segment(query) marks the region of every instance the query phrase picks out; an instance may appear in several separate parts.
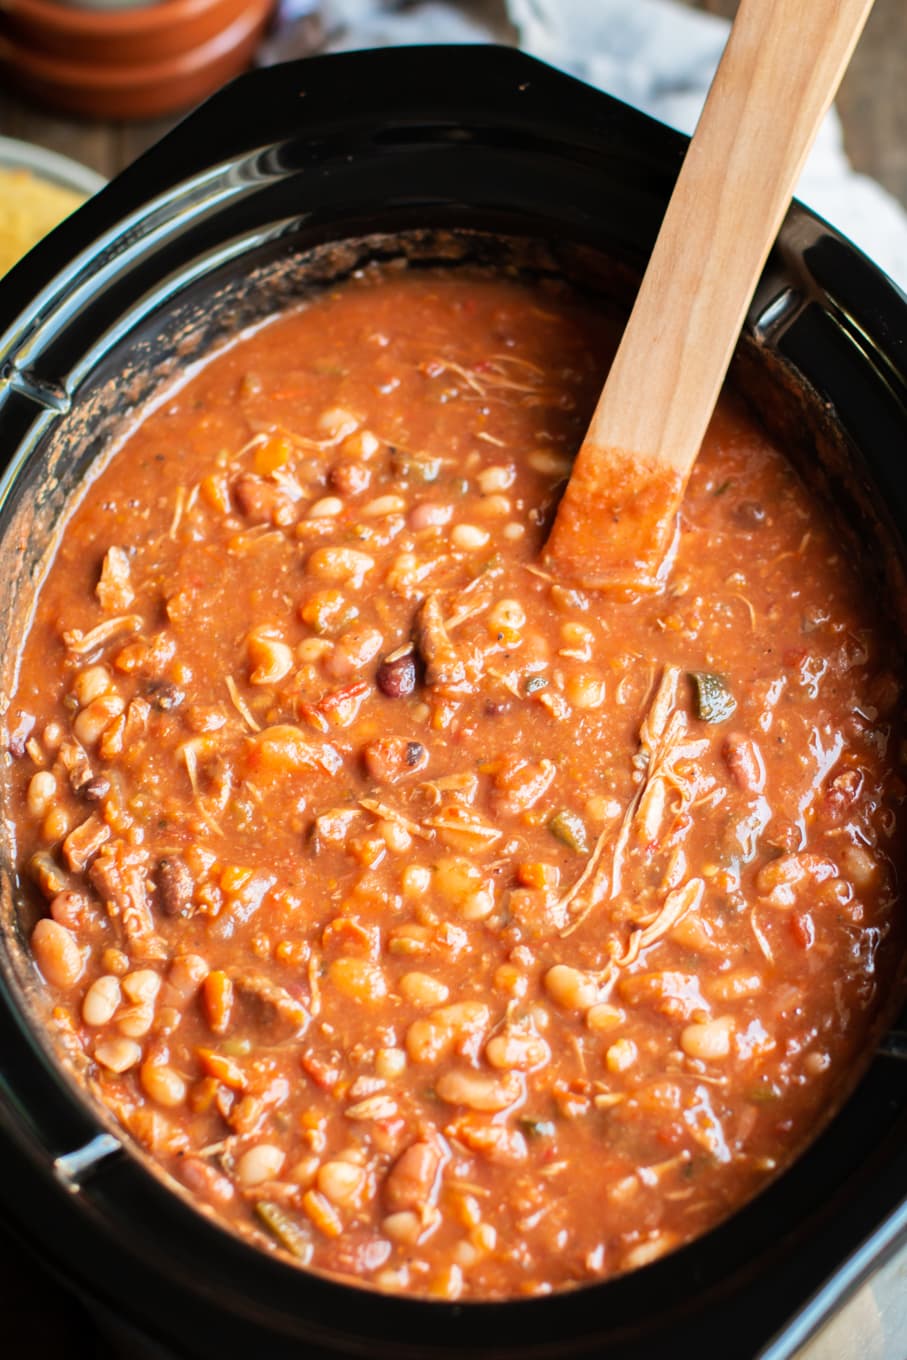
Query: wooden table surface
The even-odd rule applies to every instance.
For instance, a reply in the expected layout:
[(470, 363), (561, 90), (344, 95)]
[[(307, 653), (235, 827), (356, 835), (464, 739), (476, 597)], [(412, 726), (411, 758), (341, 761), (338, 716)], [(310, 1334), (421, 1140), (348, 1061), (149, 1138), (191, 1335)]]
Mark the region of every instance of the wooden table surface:
[[(877, 0), (838, 98), (848, 152), (855, 167), (877, 178), (907, 206), (907, 0)], [(0, 1237), (0, 1301), (4, 1317), (2, 1352), (13, 1360), (27, 1356), (29, 1360), (85, 1360), (110, 1354), (79, 1309), (50, 1281), (45, 1279)], [(110, 177), (166, 132), (176, 119), (139, 123), (94, 123), (68, 118), (29, 104), (12, 93), (0, 90), (0, 134), (23, 138), (64, 153)], [(682, 0), (693, 7), (732, 17), (737, 0)]]

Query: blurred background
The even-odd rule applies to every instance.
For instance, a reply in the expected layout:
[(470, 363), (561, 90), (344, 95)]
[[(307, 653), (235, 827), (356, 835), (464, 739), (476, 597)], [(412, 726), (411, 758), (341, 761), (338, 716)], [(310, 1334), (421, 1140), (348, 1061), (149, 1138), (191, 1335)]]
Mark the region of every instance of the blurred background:
[[(0, 0), (0, 137), (21, 139), (71, 158), (106, 179), (114, 175), (179, 120), (189, 108), (245, 67), (323, 51), (406, 42), (494, 41), (516, 43), (686, 130), (691, 130), (738, 0)], [(907, 288), (907, 219), (896, 210), (907, 208), (907, 3), (903, 0), (877, 0), (837, 99), (838, 119), (825, 136), (818, 175), (833, 184), (800, 195), (864, 247)], [(849, 167), (886, 189), (890, 199), (861, 185), (856, 198), (839, 178)]]
[[(98, 0), (97, 6), (77, 6), (70, 0), (5, 0), (0, 6), (0, 60), (7, 57), (7, 79), (0, 81), (0, 134), (31, 140), (73, 157), (109, 178), (177, 121), (178, 113), (126, 122), (114, 116), (90, 123), (50, 108), (47, 93), (31, 97), (10, 88), (16, 74), (12, 45), (16, 42), (13, 25), (17, 12), (59, 10), (79, 13), (98, 21), (99, 34), (106, 19), (114, 30), (127, 10), (134, 18), (140, 9), (154, 9), (162, 15), (201, 8), (185, 0), (160, 0), (153, 6), (122, 0)], [(875, 178), (907, 207), (907, 82), (904, 75), (907, 56), (907, 4), (902, 0), (877, 0), (837, 100), (847, 154), (854, 168)], [(518, 37), (505, 0), (473, 0), (454, 7), (486, 26), (499, 41), (514, 41)], [(319, 14), (318, 0), (311, 0), (311, 17), (296, 21), (305, 31), (294, 44), (294, 51), (319, 50), (332, 36)], [(429, 34), (443, 5), (384, 5), (375, 0), (370, 5), (346, 5), (347, 14), (384, 9), (431, 10), (424, 27)], [(738, 0), (675, 0), (688, 8), (732, 18)], [(251, 44), (239, 43), (237, 67), (252, 59), (265, 34), (253, 22)], [(221, 3), (227, 28), (239, 10), (256, 11), (253, 0), (245, 5)], [(292, 24), (294, 15), (308, 6), (283, 5), (282, 27)], [(262, 22), (273, 20), (274, 6), (265, 0)], [(36, 55), (34, 29), (22, 43)], [(179, 106), (179, 75), (175, 76), (173, 93)], [(185, 19), (167, 18), (168, 26), (178, 28)], [(623, 0), (626, 10), (633, 10), (636, 0)], [(198, 35), (186, 28), (188, 42)]]

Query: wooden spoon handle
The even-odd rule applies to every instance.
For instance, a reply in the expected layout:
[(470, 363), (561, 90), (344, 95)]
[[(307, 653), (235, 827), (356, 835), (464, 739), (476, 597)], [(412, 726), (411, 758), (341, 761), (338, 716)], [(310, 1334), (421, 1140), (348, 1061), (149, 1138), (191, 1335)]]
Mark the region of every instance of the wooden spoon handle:
[(812, 142), (833, 97), (872, 4), (872, 0), (743, 0), (679, 177), (631, 315), (558, 512), (544, 555), (554, 570), (590, 585), (627, 585), (652, 588), (676, 529), (676, 512), (710, 418), (753, 292)]

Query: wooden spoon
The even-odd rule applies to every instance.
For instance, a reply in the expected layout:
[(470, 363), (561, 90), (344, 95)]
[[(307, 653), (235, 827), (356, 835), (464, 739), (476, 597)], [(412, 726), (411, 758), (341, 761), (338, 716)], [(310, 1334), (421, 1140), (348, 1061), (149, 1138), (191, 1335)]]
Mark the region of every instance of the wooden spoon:
[(559, 576), (593, 587), (658, 590), (676, 538), (678, 509), (755, 287), (821, 121), (830, 104), (872, 4), (872, 0), (743, 0), (672, 196), (633, 309), (545, 547), (545, 561)]

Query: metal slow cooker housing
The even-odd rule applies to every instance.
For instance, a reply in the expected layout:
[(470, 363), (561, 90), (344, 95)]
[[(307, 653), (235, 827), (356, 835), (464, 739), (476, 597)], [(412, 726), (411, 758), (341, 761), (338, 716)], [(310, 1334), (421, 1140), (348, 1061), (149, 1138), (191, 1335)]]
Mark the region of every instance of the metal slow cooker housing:
[[(0, 283), (0, 451), (9, 464), (0, 488), (0, 565), (6, 638), (27, 608), (63, 507), (117, 422), (195, 350), (294, 294), (300, 279), (288, 262), (314, 250), (316, 283), (389, 248), (388, 233), (410, 232), (422, 258), (495, 250), (487, 243), (506, 236), (548, 243), (537, 260), (602, 250), (616, 263), (615, 287), (638, 275), (651, 249), (687, 140), (618, 102), (507, 48), (409, 48), (325, 58), (252, 73), (217, 95), (70, 219)], [(36, 1022), (8, 845), (3, 852), (0, 969), (0, 1214), (23, 1242), (102, 1313), (115, 1314), (159, 1353), (190, 1357), (289, 1356), (452, 1357), (661, 1356), (676, 1350), (732, 1358), (787, 1355), (907, 1230), (907, 1016), (885, 1039), (849, 1100), (795, 1165), (726, 1223), (693, 1244), (625, 1278), (542, 1299), (463, 1305), (388, 1297), (303, 1272), (226, 1232), (169, 1187), (63, 1070)], [(875, 543), (880, 522), (891, 546), (885, 557), (896, 590), (907, 527), (907, 300), (861, 254), (804, 208), (792, 207), (751, 309), (739, 365), (751, 392), (788, 432), (807, 433), (813, 447), (853, 448), (857, 539)], [(9, 688), (16, 648), (7, 643), (0, 692)], [(365, 236), (367, 246), (333, 249), (331, 243)]]

